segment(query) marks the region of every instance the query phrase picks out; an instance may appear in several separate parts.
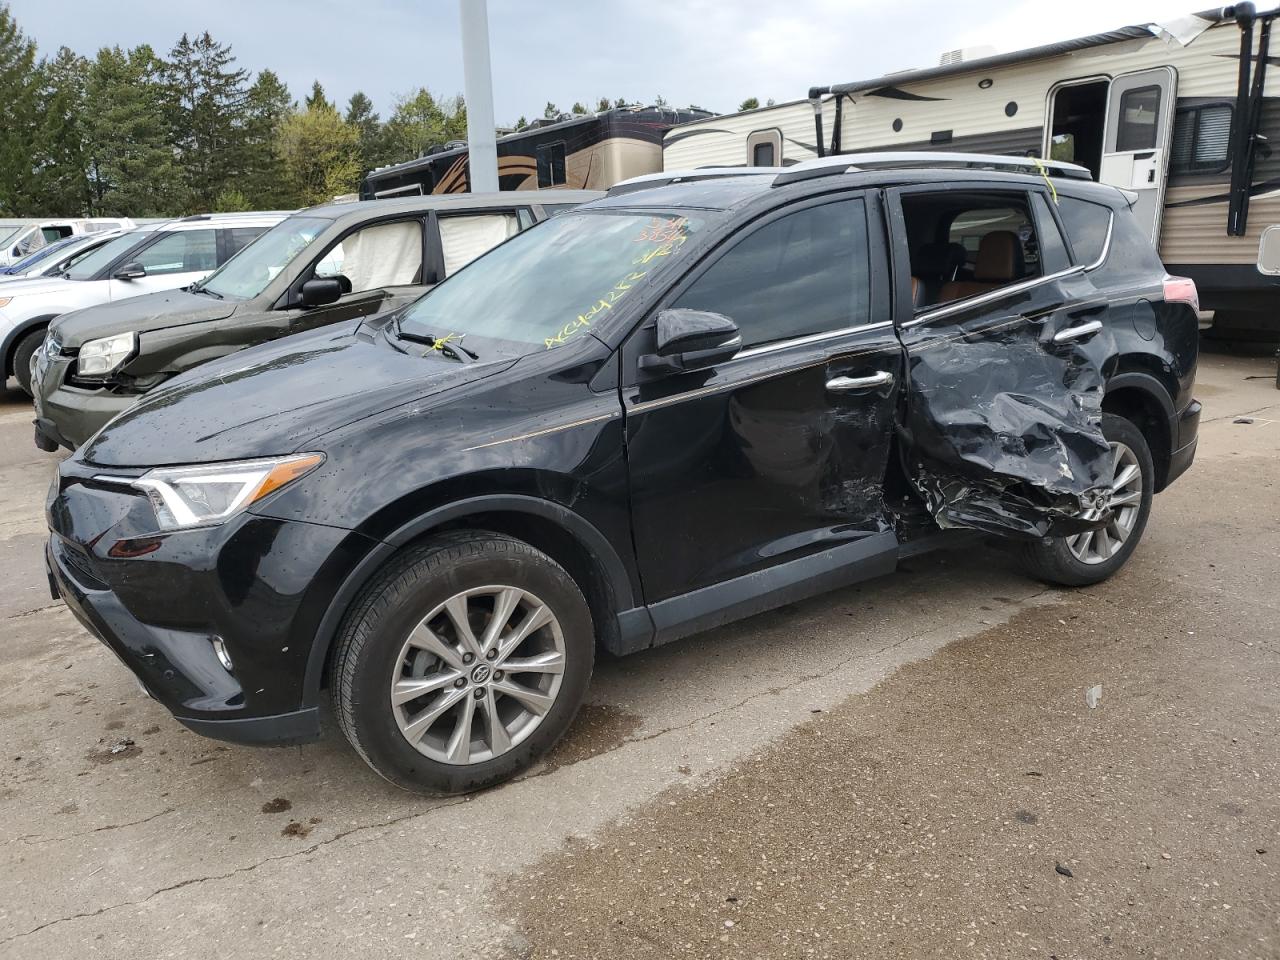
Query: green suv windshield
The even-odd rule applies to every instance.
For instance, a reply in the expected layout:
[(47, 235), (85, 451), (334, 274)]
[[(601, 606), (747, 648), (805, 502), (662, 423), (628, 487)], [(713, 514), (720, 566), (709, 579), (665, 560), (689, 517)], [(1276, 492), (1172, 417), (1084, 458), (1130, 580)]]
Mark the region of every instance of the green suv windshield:
[(666, 269), (702, 226), (705, 220), (674, 213), (644, 213), (579, 212), (560, 215), (512, 238), (462, 269), (409, 307), (400, 319), (400, 328), (406, 336), (431, 337), (438, 342), (468, 335), (496, 339), (536, 349), (550, 349), (581, 337), (604, 321), (629, 291)]
[(305, 217), (291, 217), (265, 232), (231, 259), (198, 286), (222, 297), (237, 299), (250, 299), (256, 296), (328, 227), (333, 223), (328, 219)]

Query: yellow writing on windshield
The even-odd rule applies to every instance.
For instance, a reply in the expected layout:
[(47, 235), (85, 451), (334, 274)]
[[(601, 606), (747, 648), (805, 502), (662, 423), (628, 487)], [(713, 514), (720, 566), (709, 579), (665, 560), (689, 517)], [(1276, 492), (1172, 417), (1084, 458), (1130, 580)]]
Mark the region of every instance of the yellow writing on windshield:
[(551, 337), (545, 338), (544, 342), (547, 349), (561, 345), (574, 334), (591, 326), (591, 321), (603, 312), (609, 311), (636, 283), (645, 277), (646, 271), (635, 272), (633, 270), (616, 283), (604, 296), (600, 298), (589, 308), (567, 323)]

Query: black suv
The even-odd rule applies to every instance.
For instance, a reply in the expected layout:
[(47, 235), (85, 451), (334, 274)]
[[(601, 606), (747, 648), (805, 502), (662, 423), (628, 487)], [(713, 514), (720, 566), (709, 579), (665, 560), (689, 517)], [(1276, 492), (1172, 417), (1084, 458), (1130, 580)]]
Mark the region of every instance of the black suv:
[(587, 689), (596, 647), (622, 655), (894, 569), (900, 557), (985, 532), (1013, 543), (1035, 574), (1058, 584), (1087, 585), (1115, 573), (1137, 546), (1155, 494), (1191, 464), (1200, 408), (1192, 396), (1197, 346), (1194, 285), (1168, 275), (1130, 213), (1131, 196), (1090, 182), (1081, 168), (1012, 159), (921, 155), (839, 157), (772, 172), (699, 172), (619, 185), (608, 196), (511, 238), (378, 326), (353, 320), (216, 361), (160, 387), (62, 464), (48, 501), (48, 563), (55, 591), (185, 725), (206, 735), (255, 744), (314, 739), (323, 687), (351, 744), (384, 777), (407, 788), (464, 792), (524, 770), (566, 731)]

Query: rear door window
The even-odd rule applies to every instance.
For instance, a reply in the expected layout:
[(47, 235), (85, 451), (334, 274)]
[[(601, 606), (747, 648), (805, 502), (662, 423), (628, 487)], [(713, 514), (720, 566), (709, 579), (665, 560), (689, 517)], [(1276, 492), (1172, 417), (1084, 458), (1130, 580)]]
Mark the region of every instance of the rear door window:
[(1112, 212), (1106, 206), (1064, 196), (1059, 198), (1058, 211), (1067, 232), (1067, 236), (1077, 264), (1090, 267), (1103, 256), (1111, 226)]
[(803, 209), (783, 216), (750, 233), (717, 259), (671, 306), (724, 314), (738, 324), (745, 347), (864, 325), (870, 320), (869, 248), (864, 203), (861, 199), (850, 199)]

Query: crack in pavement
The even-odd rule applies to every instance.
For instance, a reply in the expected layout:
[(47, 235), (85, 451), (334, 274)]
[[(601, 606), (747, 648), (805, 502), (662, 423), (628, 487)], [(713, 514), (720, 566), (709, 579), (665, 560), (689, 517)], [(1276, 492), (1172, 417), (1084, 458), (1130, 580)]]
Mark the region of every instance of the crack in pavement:
[(60, 601), (43, 606), (3, 616), (3, 620), (13, 620), (23, 618), (55, 609), (63, 607), (63, 603)]
[(123, 829), (147, 823), (153, 820), (177, 811), (178, 807), (168, 807), (163, 810), (143, 818), (125, 823), (103, 825), (83, 831), (61, 836), (49, 836), (34, 834), (15, 837), (3, 841), (3, 845), (21, 842), (27, 844), (33, 845), (71, 840), (91, 835), (96, 833)]
[(92, 911), (77, 913), (46, 921), (28, 930), (0, 939), (1, 946), (29, 937), (41, 931), (69, 921), (96, 917), (121, 908), (142, 905), (160, 895), (194, 885), (228, 878), (253, 871), (269, 863), (291, 859), (312, 853), (323, 847), (364, 831), (387, 828), (416, 818), (432, 814), (439, 810), (469, 802), (471, 797), (465, 796), (437, 804), (426, 810), (417, 811), (374, 824), (362, 824), (336, 834), (302, 849), (272, 856), (223, 873), (185, 879), (158, 889), (139, 899), (109, 904)]

